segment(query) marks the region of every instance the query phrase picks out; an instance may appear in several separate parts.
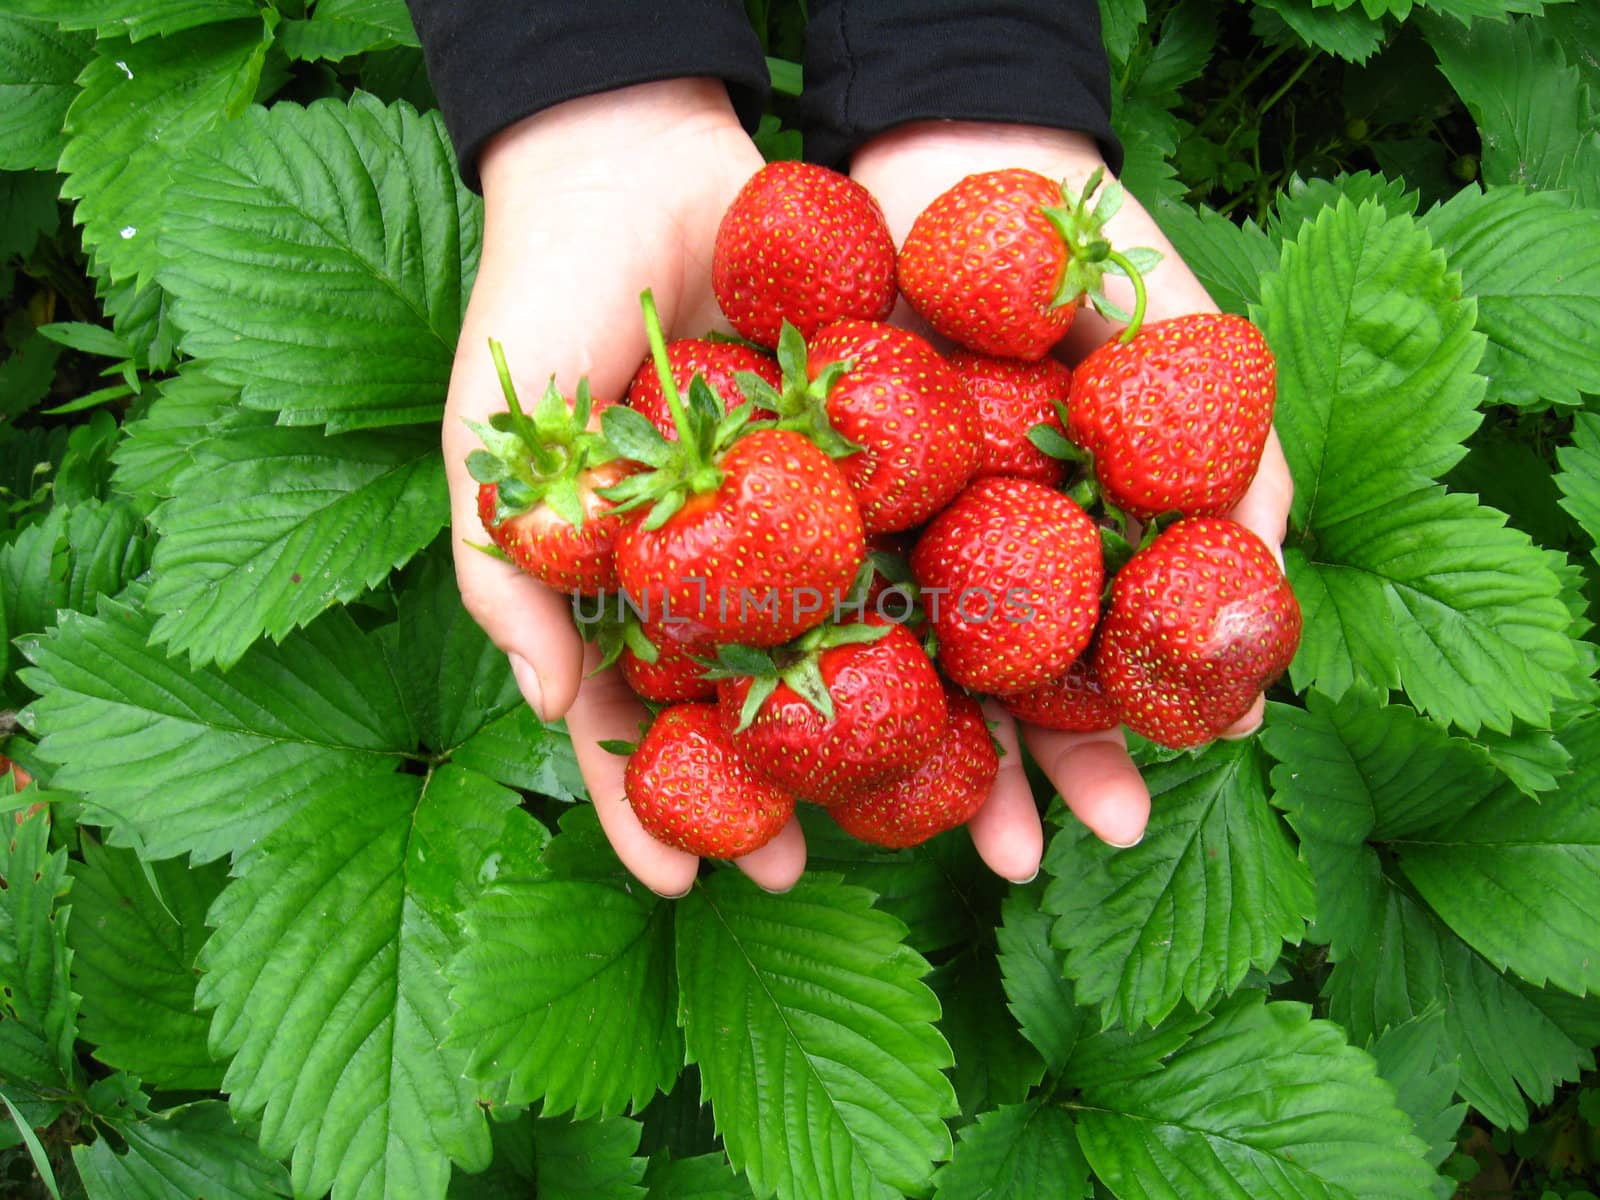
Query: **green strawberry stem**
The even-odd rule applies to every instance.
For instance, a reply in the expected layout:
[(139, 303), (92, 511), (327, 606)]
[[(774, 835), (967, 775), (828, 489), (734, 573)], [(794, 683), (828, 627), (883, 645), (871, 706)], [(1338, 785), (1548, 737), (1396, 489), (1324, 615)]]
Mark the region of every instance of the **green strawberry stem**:
[(489, 338), (488, 344), (508, 407), (513, 430), (525, 443), (528, 455), (538, 476), (546, 478), (559, 474), (564, 463), (565, 456), (544, 444), (543, 438), (523, 411), (520, 404), (502, 345), (497, 339)]
[(724, 476), (705, 453), (701, 440), (695, 436), (682, 396), (675, 382), (667, 353), (665, 337), (651, 290), (647, 288), (640, 295), (648, 343), (680, 444), (692, 458), (692, 467), (687, 480), (689, 491), (696, 493), (710, 492), (721, 486)]
[(1135, 291), (1135, 303), (1131, 318), (1119, 338), (1119, 342), (1126, 344), (1137, 334), (1142, 324), (1146, 312), (1148, 295), (1143, 275), (1125, 255), (1108, 247), (1105, 258), (1110, 262), (1120, 267), (1130, 280)]

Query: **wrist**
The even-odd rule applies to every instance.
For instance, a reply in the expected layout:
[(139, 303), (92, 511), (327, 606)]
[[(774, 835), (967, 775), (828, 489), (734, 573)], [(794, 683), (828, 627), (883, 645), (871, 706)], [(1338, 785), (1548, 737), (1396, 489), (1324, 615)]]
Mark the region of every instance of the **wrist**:
[(1051, 178), (1080, 180), (1106, 165), (1096, 141), (1087, 134), (1076, 131), (1012, 123), (965, 121), (918, 121), (900, 125), (863, 143), (852, 156), (852, 171), (873, 171), (877, 163), (891, 161), (901, 168), (912, 159), (925, 158), (930, 162), (960, 162), (969, 173), (1017, 167), (1032, 169)]

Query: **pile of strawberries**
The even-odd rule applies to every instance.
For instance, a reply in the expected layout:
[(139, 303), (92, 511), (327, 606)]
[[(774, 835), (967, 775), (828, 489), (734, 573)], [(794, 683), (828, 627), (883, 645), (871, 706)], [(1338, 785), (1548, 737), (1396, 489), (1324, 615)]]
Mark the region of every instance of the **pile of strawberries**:
[[(1210, 314), (1142, 324), (1150, 252), (1117, 252), (1102, 232), (1121, 195), (1092, 179), (1081, 194), (1020, 168), (969, 176), (923, 211), (897, 254), (877, 202), (847, 176), (804, 163), (773, 163), (754, 175), (724, 216), (714, 256), (713, 290), (738, 339), (665, 340), (649, 292), (641, 299), (652, 352), (623, 397), (595, 401), (581, 383), (571, 403), (551, 385), (530, 413), (519, 405), (498, 346), (493, 344), (509, 410), (474, 428), (486, 447), (469, 457), (484, 525), (501, 553), (549, 585), (574, 594), (574, 616), (656, 713), (626, 767), (627, 798), (657, 839), (708, 857), (742, 856), (774, 837), (801, 799), (822, 805), (846, 831), (881, 846), (907, 847), (969, 820), (989, 793), (999, 759), (975, 697), (992, 696), (1019, 719), (1060, 730), (1129, 728), (1171, 748), (1204, 744), (1237, 720), (1294, 656), (1301, 613), (1272, 552), (1250, 531), (1227, 517), (1254, 478), (1271, 425), (1274, 363), (1259, 331), (1245, 319)], [(1127, 331), (1070, 370), (1049, 355), (1085, 302), (1127, 322)], [(1100, 288), (1107, 272), (1131, 277), (1137, 300), (1132, 314), (1117, 311)], [(887, 320), (901, 296), (950, 351)]]

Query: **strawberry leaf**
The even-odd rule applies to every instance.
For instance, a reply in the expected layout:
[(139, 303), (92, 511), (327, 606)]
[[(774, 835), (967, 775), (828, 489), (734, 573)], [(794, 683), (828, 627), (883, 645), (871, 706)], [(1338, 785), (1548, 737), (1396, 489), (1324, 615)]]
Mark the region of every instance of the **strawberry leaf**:
[(415, 47), (419, 45), (404, 0), (318, 0), (308, 19), (285, 22), (279, 39), (290, 58), (298, 60), (343, 60), (356, 55), (400, 47)]
[(206, 1100), (169, 1109), (142, 1120), (119, 1122), (116, 1130), (126, 1149), (119, 1153), (109, 1138), (72, 1146), (73, 1161), (88, 1195), (112, 1197), (202, 1195), (211, 1200), (269, 1200), (294, 1194), (285, 1167), (263, 1154), (252, 1135), (236, 1123), (223, 1102)]
[[(391, 424), (438, 423), (480, 240), (480, 202), (457, 181), (447, 137), (437, 114), (421, 116), (403, 103), (388, 108), (361, 94), (347, 105), (323, 100), (303, 109), (286, 103), (252, 110), (196, 144), (174, 168), (172, 185), (165, 191), (160, 282), (171, 293), (184, 351), (208, 365), (213, 377), (239, 384), (244, 405), (276, 413), (283, 425), (326, 423), (331, 432)], [(307, 270), (316, 271), (323, 286), (306, 288)], [(249, 290), (236, 286), (242, 272), (252, 281)]]
[(699, 1065), (703, 1086), (735, 1166), (747, 1173), (756, 1192), (789, 1200), (880, 1200), (927, 1189), (933, 1162), (950, 1154), (950, 1137), (942, 1119), (955, 1111), (955, 1096), (942, 1071), (952, 1063), (948, 1046), (932, 1024), (940, 1011), (932, 992), (920, 980), (927, 963), (902, 943), (903, 925), (870, 907), (870, 893), (811, 873), (783, 896), (766, 895), (735, 872), (722, 872), (702, 881), (676, 908), (681, 1018), (691, 1060)]
[[(1279, 764), (1271, 773), (1276, 800), (1298, 835), (1316, 886), (1317, 916), (1311, 934), (1326, 945), (1333, 968), (1324, 988), (1331, 1014), (1361, 1043), (1438, 1005), (1443, 1007), (1442, 1055), (1461, 1063), (1460, 1095), (1497, 1126), (1525, 1128), (1528, 1102), (1547, 1103), (1558, 1083), (1593, 1065), (1589, 1047), (1600, 1035), (1581, 1006), (1503, 975), (1475, 951), (1396, 874), (1393, 856), (1380, 855), (1380, 847), (1470, 811), (1499, 788), (1476, 746), (1445, 734), (1404, 706), (1382, 706), (1371, 693), (1353, 692), (1337, 703), (1312, 692), (1304, 709), (1273, 705), (1262, 739)], [(1564, 947), (1568, 962), (1576, 965), (1583, 953), (1583, 942)], [(1505, 919), (1515, 909), (1495, 909), (1486, 920)], [(1584, 882), (1579, 895), (1593, 895), (1593, 880)]]
[(222, 863), (193, 868), (180, 859), (148, 864), (160, 890), (154, 892), (135, 854), (83, 839), (83, 861), (72, 863), (74, 920), (68, 928), (68, 940), (73, 949), (75, 985), (82, 998), (80, 1025), (82, 1038), (94, 1046), (95, 1058), (111, 1067), (137, 1071), (146, 1084), (174, 1090), (219, 1090), (224, 1067), (207, 1050), (208, 1019), (195, 1012), (196, 958), (210, 931), (204, 922), (207, 910), (228, 879)]
[(1343, 1031), (1329, 1021), (1313, 1020), (1305, 1004), (1265, 1003), (1259, 993), (1246, 993), (1225, 1004), (1202, 1030), (1162, 1063), (1163, 1069), (1107, 1087), (1087, 1087), (1077, 1119), (1079, 1143), (1096, 1176), (1115, 1194), (1159, 1197), (1248, 1195), (1259, 1200), (1295, 1200), (1312, 1195), (1425, 1199), (1432, 1196), (1433, 1172), (1422, 1158), (1426, 1148), (1413, 1133), (1410, 1119), (1397, 1108), (1393, 1087), (1378, 1077), (1372, 1057), (1347, 1043)]
[(1491, 380), (1491, 400), (1530, 407), (1541, 402), (1579, 405), (1582, 393), (1600, 393), (1600, 349), (1591, 333), (1600, 323), (1600, 240), (1590, 235), (1600, 217), (1600, 211), (1573, 206), (1567, 196), (1505, 187), (1482, 192), (1470, 187), (1424, 217), (1423, 225), (1448, 255), (1451, 267), (1460, 271), (1465, 292), (1477, 300), (1477, 327), (1489, 340), (1480, 371)]
[(1580, 413), (1575, 417), (1571, 443), (1556, 452), (1562, 469), (1556, 477), (1557, 484), (1563, 494), (1562, 507), (1575, 518), (1593, 543), (1590, 554), (1600, 563), (1600, 414)]
[(161, 235), (168, 227), (169, 205), (165, 185), (198, 137), (242, 113), (255, 94), (272, 35), (251, 4), (245, 14), (259, 18), (192, 30), (132, 45), (113, 38), (101, 41), (80, 80), (81, 90), (66, 116), (67, 141), (58, 166), (66, 176), (62, 196), (78, 201), (75, 214), (98, 277), (109, 282), (133, 278), (141, 285), (151, 282), (162, 264)]
[(1045, 895), (1044, 907), (1058, 918), (1051, 938), (1066, 953), (1065, 970), (1075, 983), (1078, 1002), (1101, 1005), (1103, 1024), (1158, 1024), (1184, 1001), (1199, 1009), (1238, 988), (1251, 968), (1264, 970), (1278, 960), (1285, 942), (1298, 944), (1312, 906), (1310, 879), (1267, 801), (1260, 757), (1251, 743), (1218, 743), (1204, 753), (1151, 767), (1145, 774), (1154, 802), (1149, 829), (1140, 845), (1123, 851), (1108, 846), (1073, 819), (1051, 841), (1044, 868), (1055, 880)]
[(154, 517), (159, 531), (149, 603), (160, 616), (152, 635), (173, 653), (187, 653), (192, 664), (234, 664), (263, 634), (278, 642), (335, 603), (346, 602), (378, 583), (432, 541), (448, 517), (436, 430), (365, 431), (332, 441), (316, 430), (275, 427), (208, 438), (191, 450), (193, 464), (174, 481), (175, 496)]
[(93, 39), (84, 35), (59, 31), (53, 24), (17, 17), (0, 20), (0, 171), (54, 170), (62, 148), (64, 118), (76, 93), (75, 80), (92, 53)]
[(683, 1061), (682, 1040), (674, 1025), (676, 990), (672, 944), (673, 908), (631, 881), (605, 843), (591, 807), (572, 810), (546, 854), (543, 867), (511, 866), (474, 904), (466, 915), (463, 947), (448, 969), (455, 1011), (450, 1022), (450, 1043), (465, 1055), (467, 1070), (515, 1106), (542, 1099), (544, 1114), (571, 1113), (578, 1118), (641, 1110), (656, 1092), (670, 1089)]
[(540, 1200), (646, 1200), (646, 1191), (642, 1185), (647, 1165), (646, 1159), (637, 1156), (642, 1130), (638, 1122), (624, 1118), (579, 1122), (542, 1119), (534, 1124), (534, 1171)]
[(998, 960), (1009, 1007), (1023, 1034), (1043, 1056), (1048, 1072), (1057, 1072), (1067, 1063), (1085, 1029), (1089, 1009), (1079, 1007), (1074, 986), (1066, 976), (1061, 955), (1051, 943), (1050, 933), (1056, 918), (1042, 907), (1046, 888), (1042, 881), (1026, 888), (1014, 888), (1003, 905), (1003, 921), (996, 933), (999, 946)]
[(936, 1200), (1030, 1200), (1037, 1195), (1041, 1181), (1049, 1181), (1050, 1195), (1067, 1200), (1093, 1195), (1090, 1173), (1078, 1144), (1073, 1119), (1065, 1109), (1040, 1099), (998, 1108), (984, 1114), (962, 1132), (950, 1163), (940, 1168), (934, 1179)]
[(517, 803), (517, 795), (459, 767), (447, 766), (425, 777), (399, 774), (353, 781), (331, 776), (316, 787), (316, 800), (254, 847), (210, 912), (217, 931), (202, 953), (198, 1004), (213, 1010), (212, 1045), (231, 1060), (225, 1082), (236, 1112), (261, 1121), (261, 1149), (290, 1163), (296, 1193), (370, 1199), (396, 1194), (443, 1200), (454, 1160), (470, 1172), (490, 1163), (489, 1136), (476, 1089), (464, 1077), (466, 1054), (442, 1042), (450, 1007), (444, 971), (459, 944), (459, 914)]
[(79, 998), (72, 990), (68, 971), (73, 957), (67, 942), (70, 909), (62, 903), (70, 886), (66, 850), (49, 850), (52, 814), (48, 807), (6, 816), (0, 826), (0, 878), (7, 882), (0, 890), (0, 1061), (5, 1063), (8, 1088), (19, 1083), (40, 1092), (73, 1094), (77, 1089), (79, 1072), (73, 1050), (77, 1030)]
[(151, 37), (258, 15), (260, 10), (254, 0), (4, 0), (4, 11), (52, 21), (65, 30), (97, 30), (103, 38), (128, 37), (135, 43)]

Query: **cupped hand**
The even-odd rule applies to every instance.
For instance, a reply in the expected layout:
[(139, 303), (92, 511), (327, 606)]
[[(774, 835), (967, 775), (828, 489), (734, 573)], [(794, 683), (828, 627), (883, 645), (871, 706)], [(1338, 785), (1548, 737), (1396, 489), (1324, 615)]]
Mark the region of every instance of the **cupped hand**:
[[(1029, 168), (1079, 191), (1093, 172), (1106, 166), (1093, 140), (1082, 134), (1026, 126), (961, 122), (926, 122), (902, 126), (867, 143), (854, 156), (850, 174), (878, 198), (898, 247), (918, 214), (937, 196), (968, 174), (1012, 167)], [(1070, 733), (1022, 725), (1020, 735), (1073, 814), (1104, 841), (1123, 848), (1142, 839), (1150, 809), (1149, 792), (1128, 753), (1123, 732)], [(1037, 872), (1043, 849), (1043, 831), (1021, 760), (1016, 723), (992, 702), (985, 707), (1005, 754), (989, 799), (968, 825), (976, 848), (992, 869), (1007, 879), (1026, 880)], [(1146, 212), (1130, 195), (1106, 230), (1117, 248), (1147, 246), (1162, 252), (1162, 263), (1146, 277), (1149, 295), (1145, 321), (1216, 310), (1216, 305)], [(1256, 532), (1280, 558), (1293, 486), (1276, 432), (1270, 435), (1257, 476), (1232, 516)], [(1069, 363), (1077, 361), (1122, 328), (1086, 309), (1078, 315), (1058, 351)], [(1260, 699), (1224, 736), (1248, 737), (1261, 723), (1264, 702)], [(1107, 277), (1105, 290), (1115, 303), (1131, 312), (1134, 291), (1126, 279)], [(902, 300), (894, 320), (929, 333)]]
[[(695, 881), (697, 858), (653, 840), (640, 825), (623, 793), (624, 759), (599, 748), (604, 739), (636, 741), (647, 714), (615, 669), (590, 674), (596, 658), (575, 631), (570, 599), (474, 547), (488, 542), (476, 511), (476, 487), (464, 464), (477, 442), (462, 418), (482, 420), (506, 407), (486, 342), (502, 341), (519, 396), (531, 404), (552, 377), (568, 397), (586, 376), (597, 402), (619, 400), (648, 351), (638, 295), (652, 288), (668, 336), (698, 336), (721, 323), (710, 285), (712, 249), (721, 214), (763, 160), (729, 105), (723, 84), (707, 80), (677, 80), (631, 87), (558, 105), (501, 132), (479, 158), (485, 204), (484, 245), (452, 372), (442, 438), (450, 490), (455, 572), (465, 607), (497, 646), (508, 654), (519, 689), (542, 719), (566, 718), (582, 773), (607, 836), (627, 869), (663, 896), (683, 894)], [(804, 867), (804, 845), (793, 821), (776, 840), (738, 863), (758, 883), (773, 890), (791, 886)]]

